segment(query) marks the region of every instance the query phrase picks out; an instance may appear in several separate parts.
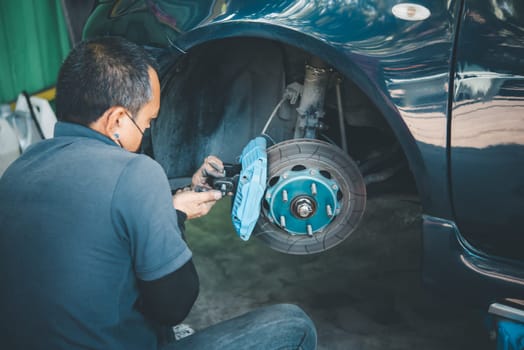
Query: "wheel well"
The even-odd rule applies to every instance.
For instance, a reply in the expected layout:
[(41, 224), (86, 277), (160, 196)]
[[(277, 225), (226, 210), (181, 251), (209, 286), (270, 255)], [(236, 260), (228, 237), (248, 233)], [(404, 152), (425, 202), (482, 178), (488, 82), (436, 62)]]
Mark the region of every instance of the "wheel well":
[[(165, 168), (169, 178), (189, 177), (207, 154), (214, 154), (228, 162), (234, 162), (245, 144), (260, 133), (273, 110), (281, 99), (286, 86), (295, 82), (302, 83), (304, 79), (305, 64), (312, 57), (308, 52), (289, 45), (266, 39), (256, 38), (229, 38), (199, 45), (177, 60), (167, 58), (160, 61), (160, 76), (162, 88), (162, 104), (159, 117), (151, 129), (151, 146), (149, 151)], [(324, 120), (328, 128), (322, 131), (319, 137), (342, 148), (337, 100), (335, 91), (336, 79), (341, 81), (341, 100), (347, 137), (347, 148), (350, 156), (371, 173), (382, 167), (392, 167), (391, 162), (406, 162), (405, 157), (391, 129), (383, 116), (366, 94), (348, 77), (340, 75), (334, 68), (326, 91)], [(295, 106), (284, 102), (267, 132), (276, 143), (293, 137)], [(395, 154), (390, 153), (392, 149), (397, 150)]]

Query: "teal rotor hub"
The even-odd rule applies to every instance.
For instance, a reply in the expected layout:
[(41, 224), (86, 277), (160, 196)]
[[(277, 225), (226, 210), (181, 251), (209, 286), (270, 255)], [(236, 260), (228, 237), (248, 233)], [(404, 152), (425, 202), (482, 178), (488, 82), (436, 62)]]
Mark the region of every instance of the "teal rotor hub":
[(295, 235), (312, 235), (323, 230), (335, 217), (340, 212), (339, 193), (339, 186), (335, 180), (330, 178), (324, 173), (314, 168), (307, 168), (299, 170), (289, 170), (271, 179), (267, 188), (265, 196), (265, 207), (269, 218), (273, 223), (289, 233)]

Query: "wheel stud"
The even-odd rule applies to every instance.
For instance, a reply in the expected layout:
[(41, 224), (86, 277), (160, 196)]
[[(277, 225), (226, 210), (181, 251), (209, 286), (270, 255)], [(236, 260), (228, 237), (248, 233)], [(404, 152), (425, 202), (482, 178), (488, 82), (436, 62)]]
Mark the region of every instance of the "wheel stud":
[(315, 183), (313, 182), (311, 185), (311, 192), (313, 196), (316, 196), (317, 192), (317, 188)]
[(331, 206), (328, 204), (326, 207), (327, 216), (330, 217), (334, 216), (333, 215), (333, 212)]
[(308, 236), (313, 236), (312, 226), (308, 224), (306, 228), (307, 228), (307, 232)]
[(282, 228), (286, 228), (286, 221), (284, 216), (280, 216), (280, 225)]
[(282, 198), (284, 203), (286, 203), (288, 200), (288, 194), (287, 190), (283, 190), (282, 193)]

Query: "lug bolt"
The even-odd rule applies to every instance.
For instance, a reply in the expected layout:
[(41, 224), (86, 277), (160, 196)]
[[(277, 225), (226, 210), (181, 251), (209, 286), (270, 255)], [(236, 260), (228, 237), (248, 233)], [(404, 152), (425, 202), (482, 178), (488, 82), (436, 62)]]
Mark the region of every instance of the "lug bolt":
[(316, 196), (317, 192), (317, 188), (315, 183), (313, 182), (311, 185), (311, 192), (313, 196)]
[(280, 216), (280, 225), (282, 228), (286, 228), (286, 221), (284, 216)]
[(333, 215), (333, 212), (331, 206), (328, 204), (326, 207), (327, 216), (330, 217), (334, 216)]
[(307, 232), (308, 236), (313, 236), (312, 226), (308, 224), (306, 228), (307, 228)]

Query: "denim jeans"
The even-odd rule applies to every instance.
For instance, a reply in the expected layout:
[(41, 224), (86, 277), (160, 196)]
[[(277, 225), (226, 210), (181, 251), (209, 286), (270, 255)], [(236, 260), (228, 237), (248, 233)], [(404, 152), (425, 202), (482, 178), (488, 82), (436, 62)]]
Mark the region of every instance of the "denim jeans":
[(201, 350), (241, 350), (245, 349), (254, 350), (316, 350), (317, 338), (316, 329), (311, 319), (297, 306), (289, 304), (278, 304), (257, 309), (235, 318), (222, 322), (199, 331), (189, 336), (162, 346), (160, 350), (178, 350), (182, 349)]

